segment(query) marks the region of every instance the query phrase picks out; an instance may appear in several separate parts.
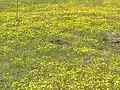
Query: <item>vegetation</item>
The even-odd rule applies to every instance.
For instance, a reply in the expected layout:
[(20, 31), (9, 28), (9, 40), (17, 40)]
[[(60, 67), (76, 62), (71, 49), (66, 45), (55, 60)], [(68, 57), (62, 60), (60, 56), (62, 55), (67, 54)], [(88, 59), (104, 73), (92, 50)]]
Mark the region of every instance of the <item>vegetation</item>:
[[(0, 90), (120, 90), (120, 44), (119, 40), (120, 36), (120, 1), (118, 0), (65, 0), (62, 3), (60, 0), (19, 0), (19, 8), (18, 19), (16, 16), (16, 0), (8, 1), (10, 0), (0, 0)], [(40, 1), (45, 1), (41, 3)]]

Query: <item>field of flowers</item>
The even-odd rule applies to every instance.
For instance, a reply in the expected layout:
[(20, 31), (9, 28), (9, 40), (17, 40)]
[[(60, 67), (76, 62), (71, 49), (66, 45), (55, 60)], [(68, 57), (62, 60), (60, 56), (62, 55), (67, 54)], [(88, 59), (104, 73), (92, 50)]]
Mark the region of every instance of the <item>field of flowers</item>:
[[(48, 0), (43, 0), (44, 3), (37, 0), (33, 1), (34, 0), (19, 0), (19, 9), (18, 18), (16, 18), (16, 5), (15, 0), (10, 1), (8, 0), (0, 0), (0, 90), (120, 90), (120, 40), (116, 41), (112, 41), (115, 40), (120, 39), (120, 0), (82, 0), (79, 4), (77, 1), (81, 0), (65, 0), (67, 2), (61, 3), (46, 3), (44, 2)], [(59, 0), (53, 0), (57, 2)], [(72, 1), (76, 1), (77, 3), (76, 3)], [(47, 1), (53, 1), (49, 0)]]

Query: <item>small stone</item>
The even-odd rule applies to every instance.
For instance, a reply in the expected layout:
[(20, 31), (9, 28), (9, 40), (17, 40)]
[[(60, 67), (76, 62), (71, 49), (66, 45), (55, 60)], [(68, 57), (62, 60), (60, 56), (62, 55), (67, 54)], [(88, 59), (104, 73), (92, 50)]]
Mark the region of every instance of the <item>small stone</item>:
[(103, 39), (105, 42), (114, 43), (120, 43), (120, 36), (119, 38), (117, 34), (119, 33), (115, 32), (109, 32), (105, 33), (105, 36), (103, 38)]
[(104, 41), (111, 43), (120, 43), (120, 38), (104, 38)]
[(120, 43), (120, 38), (111, 38), (109, 41), (109, 42), (114, 43)]

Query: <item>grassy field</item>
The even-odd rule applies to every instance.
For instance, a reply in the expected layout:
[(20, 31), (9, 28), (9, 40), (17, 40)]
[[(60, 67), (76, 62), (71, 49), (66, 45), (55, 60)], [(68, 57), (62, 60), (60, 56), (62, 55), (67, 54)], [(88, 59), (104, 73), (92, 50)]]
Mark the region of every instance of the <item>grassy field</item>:
[(0, 90), (120, 90), (120, 0), (19, 0), (19, 18), (16, 19), (16, 0), (0, 0)]

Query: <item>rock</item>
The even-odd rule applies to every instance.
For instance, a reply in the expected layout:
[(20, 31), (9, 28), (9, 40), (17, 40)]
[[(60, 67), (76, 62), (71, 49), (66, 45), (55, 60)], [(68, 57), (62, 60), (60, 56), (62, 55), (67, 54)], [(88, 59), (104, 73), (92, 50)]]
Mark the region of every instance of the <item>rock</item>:
[(106, 41), (110, 43), (120, 43), (120, 38), (110, 37), (112, 38), (104, 38), (104, 41)]
[(110, 38), (109, 41), (111, 43), (120, 43), (120, 38)]
[(117, 32), (110, 32), (112, 33), (108, 32), (106, 34), (105, 32), (105, 37), (103, 37), (103, 39), (105, 42), (114, 43), (120, 43), (120, 37), (117, 37), (120, 35), (117, 35)]

